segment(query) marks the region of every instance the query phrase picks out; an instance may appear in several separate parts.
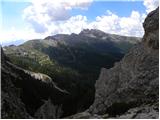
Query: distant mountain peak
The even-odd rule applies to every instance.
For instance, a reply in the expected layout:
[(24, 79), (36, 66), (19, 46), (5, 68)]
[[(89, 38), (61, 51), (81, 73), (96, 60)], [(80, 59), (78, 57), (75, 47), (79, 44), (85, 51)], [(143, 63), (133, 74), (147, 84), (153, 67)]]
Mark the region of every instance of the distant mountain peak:
[(92, 34), (101, 33), (106, 34), (106, 33), (100, 30), (96, 29), (84, 29), (78, 34)]
[(77, 37), (80, 38), (85, 38), (83, 37), (88, 38), (94, 39), (109, 40), (115, 42), (121, 42), (125, 41), (127, 42), (134, 43), (134, 44), (140, 41), (142, 39), (137, 37), (133, 37), (118, 35), (114, 34), (106, 33), (100, 30), (96, 29), (84, 29), (78, 34), (74, 33), (68, 34), (58, 34), (51, 36), (47, 36), (49, 37), (44, 38), (44, 40), (57, 40), (55, 41), (60, 40), (73, 39), (77, 39)]
[(57, 34), (55, 35), (46, 37), (46, 38), (43, 39), (45, 40), (62, 40), (64, 38), (70, 36), (67, 34)]
[(106, 39), (109, 34), (106, 33), (100, 30), (96, 29), (86, 29), (82, 30), (79, 34), (81, 36), (85, 36), (93, 38), (102, 38), (105, 37)]

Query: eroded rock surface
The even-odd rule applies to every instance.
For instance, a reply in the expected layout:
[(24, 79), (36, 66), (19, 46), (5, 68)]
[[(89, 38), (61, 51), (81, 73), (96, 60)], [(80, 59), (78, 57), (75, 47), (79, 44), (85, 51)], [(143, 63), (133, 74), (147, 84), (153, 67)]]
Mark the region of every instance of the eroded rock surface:
[(152, 105), (147, 104), (149, 105), (142, 105), (142, 106), (130, 109), (125, 113), (123, 115), (115, 117), (118, 119), (149, 119), (147, 118), (154, 119), (159, 118), (158, 104), (156, 103)]
[(59, 118), (63, 115), (62, 106), (60, 105), (55, 105), (51, 102), (53, 101), (49, 99), (46, 101), (45, 102), (36, 112), (35, 115), (36, 118), (41, 119), (54, 119)]
[[(159, 62), (159, 21), (159, 13), (157, 9), (148, 15), (143, 25), (145, 30), (145, 34), (141, 43), (132, 48), (128, 54), (127, 53), (121, 62), (116, 63), (114, 67), (110, 69), (102, 68), (100, 76), (95, 85), (96, 90), (94, 103), (90, 107), (88, 110), (69, 117), (67, 118), (133, 118), (158, 118), (159, 110), (158, 104), (159, 92), (159, 80), (158, 76), (159, 70), (158, 66)], [(66, 101), (65, 96), (69, 93), (59, 88), (47, 78), (47, 83), (45, 78), (45, 80), (39, 80), (39, 78), (45, 77), (38, 74), (25, 73), (25, 71), (9, 62), (2, 52), (2, 69), (1, 67), (2, 73), (2, 118), (33, 118), (31, 117), (40, 118), (60, 118), (63, 113), (63, 107), (62, 103), (69, 104), (70, 101)]]
[[(68, 91), (63, 90), (56, 86), (56, 85), (50, 78), (50, 77), (43, 74), (30, 72), (23, 69), (11, 63), (8, 59), (4, 54), (2, 50), (1, 51), (1, 58), (2, 67), (1, 65), (2, 78), (1, 76), (2, 96), (1, 104), (2, 106), (1, 113), (1, 117), (4, 118), (33, 118), (57, 118), (61, 117), (63, 112), (62, 107), (62, 106), (65, 102), (66, 98), (69, 93), (66, 92)], [(49, 97), (49, 101), (45, 102)], [(42, 113), (43, 110), (43, 115)], [(56, 112), (59, 111), (61, 112)]]
[(20, 98), (20, 89), (16, 88), (13, 83), (11, 79), (15, 78), (13, 74), (10, 74), (10, 67), (9, 69), (6, 65), (6, 61), (5, 60), (6, 58), (4, 54), (3, 53), (2, 48), (1, 51), (1, 76), (2, 74), (1, 87), (2, 91), (1, 92), (1, 118), (31, 118), (31, 117), (27, 112), (24, 104)]
[[(159, 89), (159, 80), (158, 75), (159, 67), (158, 69), (159, 61), (159, 14), (158, 7), (157, 9), (149, 14), (145, 20), (144, 24), (143, 24), (145, 31), (145, 35), (144, 35), (142, 43), (139, 44), (132, 48), (128, 54), (126, 54), (124, 58), (118, 63), (116, 63), (114, 67), (110, 69), (108, 69), (102, 68), (100, 76), (96, 83), (95, 88), (96, 88), (95, 99), (93, 105), (89, 108), (89, 112), (92, 114), (97, 114), (101, 115), (107, 113), (114, 116), (126, 112), (128, 109), (139, 106), (142, 104), (153, 104), (158, 101)], [(151, 118), (154, 116), (156, 119), (158, 116), (158, 110), (156, 111), (152, 117), (148, 115), (148, 116), (144, 118)], [(142, 116), (140, 117), (137, 116), (137, 118), (142, 118)]]

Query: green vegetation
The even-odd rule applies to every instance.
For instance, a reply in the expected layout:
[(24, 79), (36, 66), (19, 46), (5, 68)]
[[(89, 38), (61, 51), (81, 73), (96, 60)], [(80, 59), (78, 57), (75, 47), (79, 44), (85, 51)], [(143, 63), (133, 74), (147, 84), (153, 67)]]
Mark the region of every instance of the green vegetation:
[(51, 77), (54, 82), (61, 88), (66, 90), (70, 93), (71, 97), (70, 101), (71, 105), (65, 108), (72, 107), (71, 110), (73, 112), (82, 111), (88, 108), (92, 103), (94, 99), (94, 86), (95, 82), (98, 78), (98, 76), (102, 67), (109, 68), (113, 66), (115, 62), (120, 60), (123, 56), (133, 44), (131, 44), (128, 42), (124, 42), (124, 44), (120, 43), (115, 43), (107, 39), (105, 41), (104, 39), (92, 38), (81, 35), (73, 35), (69, 36), (63, 36), (63, 39), (57, 40), (47, 40), (49, 39), (41, 40), (32, 40), (25, 43), (19, 46), (15, 46), (5, 47), (5, 52), (12, 62), (17, 65), (23, 68), (34, 72), (38, 72), (46, 74)]

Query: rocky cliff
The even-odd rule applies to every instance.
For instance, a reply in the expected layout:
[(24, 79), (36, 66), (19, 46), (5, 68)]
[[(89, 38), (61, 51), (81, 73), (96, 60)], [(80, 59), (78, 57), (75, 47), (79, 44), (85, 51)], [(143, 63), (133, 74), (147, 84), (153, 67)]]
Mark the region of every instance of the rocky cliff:
[[(49, 81), (49, 82), (53, 80), (56, 85), (66, 90), (70, 93), (70, 101), (69, 99), (70, 104), (65, 107), (68, 112), (64, 115), (67, 116), (80, 112), (81, 112), (89, 108), (89, 106), (93, 103), (95, 90), (94, 88), (95, 82), (99, 75), (100, 70), (102, 67), (109, 68), (113, 67), (114, 63), (121, 60), (125, 53), (135, 44), (139, 41), (139, 38), (133, 37), (128, 37), (116, 35), (105, 33), (99, 30), (93, 29), (87, 29), (78, 34), (73, 34), (67, 35), (63, 34), (59, 34), (52, 36), (46, 37), (45, 39), (41, 39), (31, 40), (19, 46), (12, 45), (4, 48), (4, 52), (6, 55), (12, 62), (14, 64), (24, 69), (36, 72), (37, 74), (30, 72), (31, 76), (37, 78), (35, 79), (40, 79), (45, 82)], [(47, 74), (50, 78), (46, 77)]]
[(132, 48), (128, 54), (126, 54), (122, 61), (121, 60), (118, 64), (117, 62), (114, 67), (108, 70), (104, 68), (101, 71), (99, 78), (96, 83), (95, 87), (96, 87), (95, 99), (93, 104), (90, 108), (89, 111), (93, 114), (103, 114), (107, 113), (114, 116), (114, 115), (121, 114), (125, 112), (130, 108), (139, 106), (143, 104), (151, 104), (158, 103), (159, 82), (158, 74), (159, 68), (158, 69), (159, 59), (159, 14), (158, 7), (157, 9), (149, 14), (145, 20), (143, 24), (145, 32), (145, 34), (141, 43)]
[[(1, 117), (4, 118), (54, 118), (58, 118), (62, 116), (64, 112), (63, 109), (63, 105), (65, 104), (67, 97), (69, 93), (63, 90), (56, 86), (56, 85), (51, 79), (49, 76), (43, 74), (30, 72), (18, 67), (10, 62), (8, 58), (4, 55), (3, 50), (1, 50), (1, 64), (2, 62), (1, 69), (2, 76), (1, 83), (2, 88), (1, 113)], [(49, 102), (44, 102), (47, 101)]]
[(4, 55), (2, 49), (1, 52), (1, 72), (2, 76), (1, 85), (1, 115), (2, 118), (29, 118), (31, 117), (27, 112), (24, 104), (20, 98), (20, 90), (14, 86), (13, 82), (12, 81), (12, 77), (14, 77), (13, 74), (9, 75), (10, 74), (9, 71), (10, 73), (10, 68), (7, 67), (6, 58)]
[(113, 68), (109, 69), (102, 68), (99, 78), (96, 82), (95, 89), (96, 89), (94, 102), (89, 109), (82, 113), (76, 114), (67, 118), (126, 118), (130, 119), (135, 118), (158, 118), (159, 112), (159, 100), (158, 102), (159, 94), (159, 8), (155, 9), (157, 10), (151, 12), (144, 21), (143, 25), (145, 32), (142, 42), (138, 44), (130, 50), (130, 52), (124, 56), (124, 57), (120, 62), (115, 64)]
[[(159, 100), (158, 102), (159, 94), (159, 75), (158, 77), (159, 69), (159, 13), (158, 8), (149, 14), (145, 20), (144, 24), (143, 24), (145, 32), (142, 42), (138, 44), (130, 50), (119, 63), (116, 63), (114, 67), (110, 69), (102, 68), (99, 78), (96, 82), (95, 89), (96, 89), (94, 102), (89, 109), (84, 112), (68, 117), (69, 118), (158, 118), (159, 110)], [(50, 77), (40, 73), (35, 73), (27, 71), (12, 64), (8, 58), (4, 54), (1, 49), (1, 64), (2, 77), (1, 81), (2, 91), (2, 95), (1, 106), (2, 104), (1, 114), (2, 118), (60, 118), (64, 116), (65, 112), (70, 112), (70, 105), (71, 101), (68, 98), (69, 93), (61, 89), (52, 81)]]

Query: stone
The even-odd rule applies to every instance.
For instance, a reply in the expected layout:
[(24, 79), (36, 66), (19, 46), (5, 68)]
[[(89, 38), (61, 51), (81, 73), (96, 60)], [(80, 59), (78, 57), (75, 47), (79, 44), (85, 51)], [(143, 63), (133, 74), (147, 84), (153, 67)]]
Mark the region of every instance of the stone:
[(52, 99), (49, 99), (46, 101), (45, 102), (37, 111), (34, 116), (39, 119), (51, 119), (60, 118), (61, 117), (63, 113), (62, 108), (62, 106), (58, 105), (54, 105), (51, 100)]
[[(157, 8), (157, 9), (149, 14), (145, 20), (143, 24), (145, 30), (145, 34), (143, 38), (142, 42), (134, 46), (124, 57), (120, 62), (115, 64), (114, 68), (108, 69), (102, 68), (101, 71), (99, 78), (96, 82), (95, 88), (96, 90), (94, 103), (90, 106), (89, 111), (91, 114), (95, 114), (102, 115), (107, 113), (111, 116), (113, 116), (120, 115), (124, 113), (128, 110), (135, 107), (139, 106), (143, 104), (149, 104), (147, 103), (153, 104), (158, 101), (159, 89), (159, 66), (158, 68), (159, 62), (159, 26), (159, 8)], [(158, 114), (158, 112), (154, 112), (156, 113), (152, 115), (154, 116), (146, 115), (147, 116), (140, 114), (142, 115), (137, 116), (137, 118), (143, 118), (141, 117), (148, 118), (157, 118)], [(133, 118), (132, 114), (128, 114), (125, 118)], [(148, 113), (143, 113), (146, 114)]]

